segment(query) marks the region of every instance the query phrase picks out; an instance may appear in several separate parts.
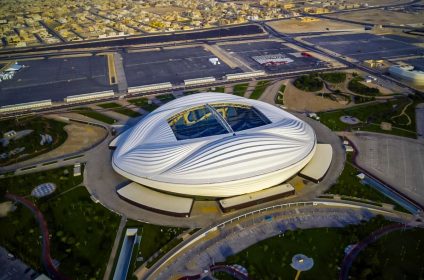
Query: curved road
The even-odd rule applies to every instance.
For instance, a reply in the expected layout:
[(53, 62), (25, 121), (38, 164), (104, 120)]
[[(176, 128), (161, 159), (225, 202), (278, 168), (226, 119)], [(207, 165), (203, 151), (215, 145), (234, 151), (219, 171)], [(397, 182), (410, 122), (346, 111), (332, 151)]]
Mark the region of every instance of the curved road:
[(292, 230), (300, 228), (335, 227), (343, 227), (349, 224), (356, 224), (382, 213), (386, 218), (397, 222), (406, 223), (412, 220), (412, 215), (391, 212), (371, 207), (356, 205), (349, 203), (342, 203), (318, 201), (309, 201), (271, 207), (265, 211), (254, 211), (248, 214), (220, 224), (216, 224), (198, 232), (173, 249), (147, 271), (140, 270), (135, 273), (138, 279), (172, 279), (188, 275), (195, 275), (207, 269), (214, 263), (224, 261), (228, 256), (238, 252), (260, 241), (283, 233), (287, 230)]
[(340, 280), (347, 280), (349, 276), (349, 271), (353, 262), (362, 250), (372, 243), (376, 242), (380, 238), (392, 232), (403, 229), (408, 229), (412, 228), (402, 224), (392, 224), (377, 230), (373, 232), (367, 237), (361, 241), (347, 254), (343, 260), (339, 277)]

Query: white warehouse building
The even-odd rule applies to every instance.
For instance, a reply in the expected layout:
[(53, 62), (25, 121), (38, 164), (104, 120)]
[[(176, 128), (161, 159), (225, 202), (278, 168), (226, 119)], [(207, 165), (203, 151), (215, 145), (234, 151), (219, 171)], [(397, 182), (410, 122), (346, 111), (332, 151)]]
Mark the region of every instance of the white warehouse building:
[(191, 196), (228, 197), (262, 190), (280, 184), (295, 175), (309, 163), (314, 155), (317, 146), (315, 132), (308, 124), (283, 110), (269, 104), (259, 101), (222, 93), (201, 93), (176, 99), (158, 108), (143, 119), (139, 123), (116, 138), (113, 144), (115, 148), (111, 164), (116, 172), (137, 183), (160, 191)]

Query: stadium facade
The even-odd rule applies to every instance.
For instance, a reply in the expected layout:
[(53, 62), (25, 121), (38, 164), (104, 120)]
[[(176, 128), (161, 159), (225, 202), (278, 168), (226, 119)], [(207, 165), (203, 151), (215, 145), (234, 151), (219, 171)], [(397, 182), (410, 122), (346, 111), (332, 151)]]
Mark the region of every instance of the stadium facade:
[(312, 158), (316, 149), (316, 136), (312, 128), (306, 123), (283, 110), (267, 103), (222, 93), (199, 93), (174, 100), (153, 111), (132, 128), (120, 135), (116, 140), (116, 149), (113, 155), (112, 164), (115, 171), (130, 180), (151, 188), (172, 193), (193, 196), (228, 197), (257, 191), (280, 184), (298, 173)]

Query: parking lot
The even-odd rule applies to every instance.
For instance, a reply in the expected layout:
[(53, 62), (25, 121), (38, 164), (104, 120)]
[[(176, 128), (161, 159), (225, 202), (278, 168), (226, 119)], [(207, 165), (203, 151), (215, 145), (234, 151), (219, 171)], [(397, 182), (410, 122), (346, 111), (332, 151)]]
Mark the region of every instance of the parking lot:
[(0, 106), (49, 99), (56, 101), (62, 101), (65, 96), (94, 92), (112, 89), (109, 84), (106, 60), (104, 56), (91, 56), (89, 57), (56, 58), (26, 61), (18, 61), (18, 63), (24, 65), (23, 69), (16, 73), (13, 79), (0, 82)]
[(326, 36), (321, 36), (305, 38), (304, 40), (347, 57), (350, 57), (358, 60), (377, 59), (387, 59), (424, 54), (424, 49), (411, 44), (409, 38), (405, 39), (400, 36), (378, 36), (373, 34), (361, 33), (356, 34), (350, 34)]
[(416, 59), (405, 60), (404, 62), (409, 64), (413, 66), (422, 71), (424, 71), (424, 58), (414, 58)]
[(357, 163), (361, 167), (388, 184), (400, 192), (408, 196), (422, 205), (424, 204), (424, 173), (421, 171), (424, 170), (424, 144), (414, 139), (381, 134), (369, 133), (356, 133), (354, 137), (349, 137), (358, 149)]
[(161, 49), (130, 53), (123, 53), (124, 65), (124, 69), (129, 87), (143, 85), (167, 82), (170, 82), (174, 84), (181, 83), (186, 79), (191, 79), (212, 76), (220, 78), (226, 74), (232, 73), (243, 72), (239, 69), (232, 69), (221, 61), (220, 65), (213, 65), (208, 59), (216, 56), (211, 53), (200, 46), (194, 46), (185, 48)]
[[(244, 61), (252, 68), (256, 70), (265, 70), (268, 72), (273, 73), (297, 71), (307, 70), (321, 68), (325, 66), (320, 60), (312, 57), (304, 57), (299, 54), (299, 51), (293, 49), (286, 46), (281, 42), (273, 41), (258, 41), (260, 42), (241, 43), (220, 45), (220, 47), (229, 53)], [(254, 56), (273, 55), (276, 54), (282, 54), (295, 61), (290, 63), (276, 66), (272, 66), (272, 68), (261, 65), (252, 58)]]

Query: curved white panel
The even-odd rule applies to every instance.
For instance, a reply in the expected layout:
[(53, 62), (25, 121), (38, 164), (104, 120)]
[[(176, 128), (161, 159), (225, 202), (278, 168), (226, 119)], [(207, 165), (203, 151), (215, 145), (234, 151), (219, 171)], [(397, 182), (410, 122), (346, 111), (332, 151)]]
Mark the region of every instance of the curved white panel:
[[(166, 191), (189, 195), (218, 196), (222, 197), (236, 195), (259, 190), (281, 183), (295, 174), (307, 164), (312, 157), (316, 146), (315, 133), (309, 125), (290, 114), (274, 106), (258, 101), (221, 93), (201, 93), (180, 98), (170, 102), (154, 111), (138, 123), (126, 137), (125, 141), (120, 141), (118, 146), (113, 156), (113, 168), (122, 175), (141, 184)], [(272, 123), (237, 132), (185, 140), (177, 140), (167, 121), (171, 117), (180, 112), (196, 106), (208, 104), (212, 105), (221, 103), (240, 104), (254, 107), (269, 119)]]

